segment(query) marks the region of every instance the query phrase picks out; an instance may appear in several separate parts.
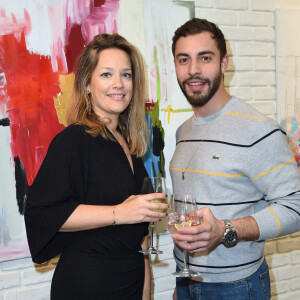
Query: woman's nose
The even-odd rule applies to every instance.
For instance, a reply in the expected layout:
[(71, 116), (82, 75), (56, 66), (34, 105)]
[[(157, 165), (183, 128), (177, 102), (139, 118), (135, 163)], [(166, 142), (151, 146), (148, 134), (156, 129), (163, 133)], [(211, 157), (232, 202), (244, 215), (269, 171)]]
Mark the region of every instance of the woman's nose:
[(113, 88), (119, 89), (123, 87), (123, 84), (122, 79), (120, 75), (115, 75), (114, 78), (113, 84)]

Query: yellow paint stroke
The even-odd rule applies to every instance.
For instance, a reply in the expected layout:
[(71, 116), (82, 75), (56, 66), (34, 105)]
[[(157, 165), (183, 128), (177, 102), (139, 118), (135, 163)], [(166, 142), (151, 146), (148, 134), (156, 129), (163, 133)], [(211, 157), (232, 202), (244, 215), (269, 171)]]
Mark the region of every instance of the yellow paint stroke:
[(72, 99), (73, 93), (74, 78), (74, 74), (73, 73), (65, 75), (59, 75), (61, 94), (54, 98), (54, 105), (57, 113), (58, 119), (60, 124), (67, 126), (67, 121), (66, 119), (67, 111), (70, 105)]
[(167, 120), (168, 125), (170, 122), (171, 107), (171, 106), (172, 105), (168, 105), (167, 108), (168, 115)]
[(279, 232), (277, 236), (278, 238), (280, 236), (281, 232), (281, 226), (279, 221), (275, 213), (272, 208), (268, 206), (267, 208), (271, 211), (275, 218), (278, 225)]
[(244, 173), (237, 174), (233, 175), (229, 174), (223, 174), (211, 172), (198, 170), (187, 169), (177, 168), (170, 168), (170, 170), (172, 170), (184, 172), (190, 172), (201, 173), (211, 175), (226, 177), (239, 177), (244, 175)]
[(260, 177), (265, 175), (275, 170), (288, 164), (294, 161), (295, 159), (296, 158), (292, 158), (291, 160), (283, 164), (279, 165), (272, 169), (266, 172), (260, 174), (255, 177), (256, 178), (250, 179), (253, 181)]
[(172, 111), (173, 115), (175, 113), (190, 112), (194, 111), (191, 109), (193, 108), (188, 108), (176, 109), (172, 109), (172, 107), (173, 106), (169, 105), (168, 104), (167, 109), (160, 109), (161, 112), (167, 112), (168, 114), (168, 119), (167, 117), (168, 123), (169, 125), (170, 121), (170, 117)]
[(259, 119), (264, 120), (264, 118), (251, 115), (243, 114), (236, 113), (230, 112), (225, 112), (228, 114), (240, 116), (249, 117), (255, 118)]

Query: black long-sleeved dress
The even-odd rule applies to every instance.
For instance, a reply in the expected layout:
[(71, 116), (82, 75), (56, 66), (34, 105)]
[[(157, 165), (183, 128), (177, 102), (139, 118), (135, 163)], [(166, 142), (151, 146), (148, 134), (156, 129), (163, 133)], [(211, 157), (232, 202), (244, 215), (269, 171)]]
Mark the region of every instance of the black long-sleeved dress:
[(68, 233), (58, 231), (79, 204), (100, 205), (114, 205), (122, 202), (131, 195), (140, 194), (143, 179), (147, 174), (141, 159), (132, 156), (134, 175), (123, 149), (118, 143), (100, 137), (94, 138), (87, 134), (83, 126), (71, 125), (55, 137), (50, 146), (46, 157), (31, 188), (26, 206), (25, 219), (28, 240), (33, 261), (39, 263), (46, 261), (60, 253), (62, 253), (53, 277), (51, 289), (51, 299), (55, 300), (60, 299), (68, 300), (85, 299), (141, 299), (144, 279), (144, 262), (143, 255), (138, 252), (142, 240), (148, 231), (148, 223), (125, 225), (108, 226), (95, 229)]

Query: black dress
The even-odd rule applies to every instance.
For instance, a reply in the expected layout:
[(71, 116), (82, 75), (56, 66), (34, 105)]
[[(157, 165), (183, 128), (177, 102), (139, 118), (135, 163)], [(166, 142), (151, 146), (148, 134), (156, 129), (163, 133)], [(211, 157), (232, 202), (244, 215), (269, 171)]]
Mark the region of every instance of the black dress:
[(138, 252), (142, 239), (148, 232), (148, 223), (110, 226), (89, 230), (67, 233), (57, 232), (79, 204), (102, 205), (112, 205), (121, 203), (131, 195), (140, 194), (143, 179), (147, 174), (141, 159), (132, 156), (134, 175), (127, 158), (121, 146), (117, 143), (100, 137), (94, 138), (85, 132), (84, 127), (77, 125), (71, 125), (55, 137), (50, 146), (46, 157), (31, 188), (26, 206), (25, 219), (28, 241), (33, 261), (37, 263), (45, 262), (58, 254), (62, 253), (53, 277), (51, 289), (51, 299), (75, 300), (90, 299), (141, 299), (144, 280), (144, 262), (143, 255)]

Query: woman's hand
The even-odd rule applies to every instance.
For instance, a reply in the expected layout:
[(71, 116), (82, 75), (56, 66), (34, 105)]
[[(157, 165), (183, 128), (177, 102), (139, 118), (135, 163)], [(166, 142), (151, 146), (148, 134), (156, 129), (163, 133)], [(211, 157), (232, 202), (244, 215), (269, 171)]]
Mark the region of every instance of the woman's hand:
[[(128, 198), (122, 203), (116, 206), (115, 211), (115, 219), (117, 224), (131, 224), (145, 222), (156, 222), (167, 215), (167, 213), (161, 211), (166, 211), (168, 208), (167, 199), (167, 195), (162, 193), (151, 193), (153, 194), (137, 195), (133, 195)], [(150, 202), (153, 200), (160, 200), (165, 203), (154, 202)], [(153, 211), (158, 210), (160, 211)]]

